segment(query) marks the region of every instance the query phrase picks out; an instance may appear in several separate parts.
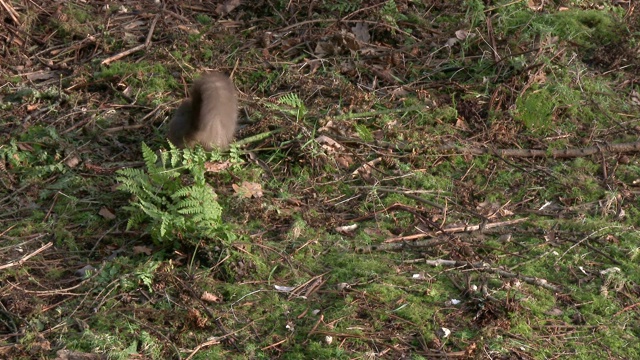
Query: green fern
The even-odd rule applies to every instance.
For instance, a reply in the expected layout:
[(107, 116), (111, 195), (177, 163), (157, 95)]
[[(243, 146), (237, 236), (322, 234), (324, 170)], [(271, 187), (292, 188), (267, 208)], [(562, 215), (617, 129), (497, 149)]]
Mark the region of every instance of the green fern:
[[(206, 183), (204, 163), (219, 155), (205, 152), (202, 148), (181, 150), (171, 146), (169, 151), (162, 151), (159, 156), (143, 142), (142, 153), (146, 170), (129, 168), (120, 170), (116, 179), (120, 184), (120, 189), (132, 195), (131, 203), (124, 208), (129, 211), (130, 217), (127, 226), (128, 230), (144, 224), (156, 243), (164, 245), (168, 245), (179, 239), (186, 239), (196, 243), (203, 238), (233, 239), (234, 235), (221, 221), (222, 208), (216, 200), (217, 196), (214, 190)], [(186, 186), (183, 181), (188, 181)]]
[(398, 22), (407, 20), (407, 17), (399, 11), (397, 5), (394, 0), (388, 0), (381, 9), (381, 18), (387, 23), (394, 27), (398, 27)]
[(296, 94), (291, 93), (281, 96), (277, 101), (277, 103), (265, 103), (266, 107), (277, 110), (284, 113), (288, 115), (295, 116), (298, 121), (303, 119), (308, 112), (303, 102)]

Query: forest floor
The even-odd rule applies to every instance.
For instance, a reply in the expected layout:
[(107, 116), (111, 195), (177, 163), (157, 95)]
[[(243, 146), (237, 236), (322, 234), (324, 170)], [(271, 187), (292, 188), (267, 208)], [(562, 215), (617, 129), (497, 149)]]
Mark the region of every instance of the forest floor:
[[(634, 1), (422, 1), (404, 0), (372, 1), (64, 1), (0, 0), (0, 287), (0, 359), (640, 359), (640, 9)], [(230, 75), (239, 93), (241, 126), (229, 151), (171, 150), (166, 139), (167, 122), (197, 75), (216, 70)]]

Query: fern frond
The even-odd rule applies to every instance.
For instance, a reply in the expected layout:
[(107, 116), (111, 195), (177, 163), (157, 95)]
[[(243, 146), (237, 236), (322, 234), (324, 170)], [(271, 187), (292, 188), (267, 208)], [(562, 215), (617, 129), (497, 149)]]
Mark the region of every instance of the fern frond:
[(158, 159), (158, 158), (155, 152), (143, 142), (142, 143), (142, 151), (143, 159), (147, 168), (150, 169), (157, 166), (155, 164), (157, 163)]
[[(185, 238), (199, 239), (205, 237), (217, 237), (224, 225), (221, 220), (222, 209), (217, 200), (217, 196), (213, 190), (206, 182), (204, 164), (211, 155), (199, 147), (195, 149), (178, 149), (171, 145), (169, 150), (160, 152), (159, 158), (146, 144), (142, 144), (142, 151), (147, 171), (140, 169), (123, 169), (118, 171), (116, 179), (120, 184), (119, 189), (133, 195), (131, 202), (125, 208), (131, 214), (127, 224), (128, 229), (147, 223), (147, 228), (155, 242), (167, 245), (177, 240), (179, 235), (189, 235)], [(187, 181), (190, 185), (186, 187), (182, 180)]]
[(294, 108), (299, 108), (304, 107), (304, 105), (302, 101), (298, 96), (298, 95), (293, 93), (289, 93), (282, 96), (278, 99), (278, 102), (282, 104), (287, 105)]

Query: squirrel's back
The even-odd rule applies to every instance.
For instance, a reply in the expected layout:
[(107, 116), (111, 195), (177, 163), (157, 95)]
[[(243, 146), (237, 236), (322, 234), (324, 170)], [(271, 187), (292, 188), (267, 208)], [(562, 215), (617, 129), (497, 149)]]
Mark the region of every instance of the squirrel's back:
[(191, 147), (198, 143), (208, 150), (213, 147), (226, 148), (232, 140), (236, 128), (238, 114), (236, 92), (234, 85), (228, 77), (220, 73), (208, 73), (196, 80), (191, 89), (190, 99), (185, 100), (176, 111), (170, 124), (168, 136), (170, 141), (177, 147)]

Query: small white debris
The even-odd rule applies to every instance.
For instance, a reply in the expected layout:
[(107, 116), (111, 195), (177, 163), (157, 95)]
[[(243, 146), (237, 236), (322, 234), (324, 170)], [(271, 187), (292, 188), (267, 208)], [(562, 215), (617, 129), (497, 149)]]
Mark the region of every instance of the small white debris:
[(613, 267), (600, 271), (601, 276), (602, 275), (606, 275), (610, 273), (620, 273), (621, 271), (621, 269), (617, 267)]
[(344, 282), (336, 285), (338, 291), (343, 291), (350, 288), (350, 285), (348, 283), (344, 283)]
[(350, 233), (354, 231), (358, 228), (358, 226), (357, 224), (353, 224), (353, 225), (340, 226), (335, 228), (336, 232), (344, 234), (346, 234)]
[(461, 301), (457, 299), (453, 299), (445, 301), (445, 305), (448, 306), (458, 305)]
[(451, 334), (451, 330), (447, 329), (449, 328), (442, 327), (436, 331), (437, 336), (444, 339), (445, 338), (446, 338)]
[(541, 211), (552, 204), (553, 203), (549, 201), (547, 202), (539, 208), (539, 211)]
[(287, 293), (292, 291), (296, 288), (294, 287), (282, 286), (278, 285), (274, 285), (274, 288), (278, 291), (283, 292), (287, 292)]
[(325, 336), (325, 343), (329, 345), (333, 342), (333, 337), (331, 336)]

